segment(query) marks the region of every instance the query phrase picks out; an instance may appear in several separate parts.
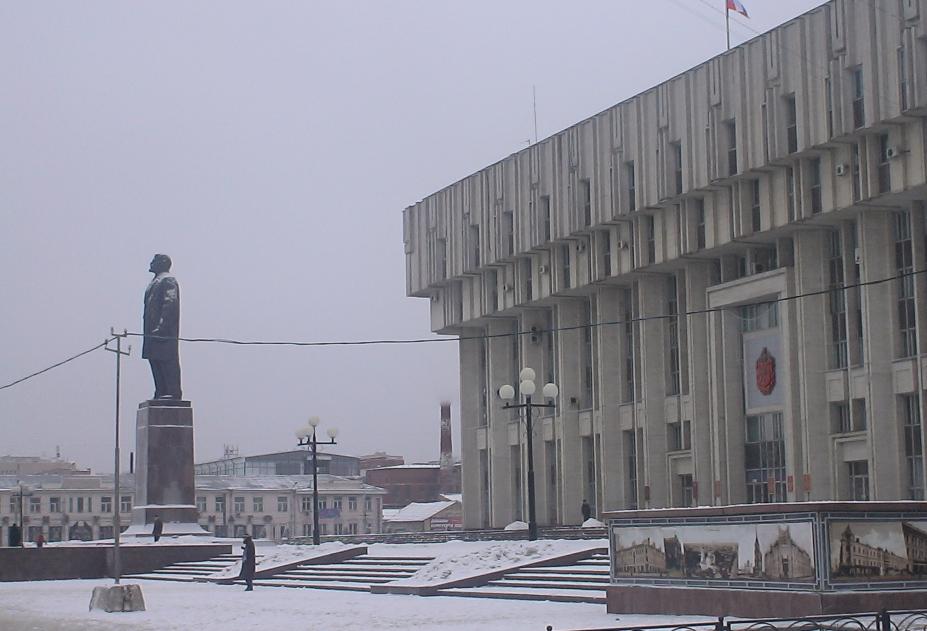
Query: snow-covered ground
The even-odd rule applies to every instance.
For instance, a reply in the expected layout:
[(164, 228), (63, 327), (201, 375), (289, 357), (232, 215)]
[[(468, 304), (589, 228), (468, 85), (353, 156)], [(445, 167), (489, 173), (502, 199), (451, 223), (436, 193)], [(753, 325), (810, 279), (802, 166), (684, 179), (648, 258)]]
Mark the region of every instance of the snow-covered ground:
[[(141, 583), (147, 606), (146, 612), (111, 614), (87, 611), (93, 587), (113, 583), (106, 580), (77, 580), (0, 583), (0, 631), (124, 630), (145, 629), (154, 631), (223, 630), (248, 627), (258, 623), (264, 628), (317, 629), (336, 628), (340, 631), (396, 630), (411, 629), (452, 631), (478, 628), (483, 631), (545, 630), (549, 624), (554, 630), (602, 628), (618, 626), (670, 623), (684, 619), (659, 616), (621, 616), (606, 613), (604, 605), (401, 595), (387, 595), (311, 589), (260, 588), (245, 594), (240, 586), (152, 581), (123, 581)], [(455, 541), (437, 544), (375, 544), (368, 547), (371, 555), (434, 557), (410, 582), (441, 581), (606, 544), (602, 541), (541, 541), (475, 542)], [(258, 545), (267, 562), (278, 564), (316, 552), (332, 552), (343, 544), (332, 543), (316, 548), (309, 546)]]
[(679, 618), (607, 614), (604, 605), (375, 594), (309, 589), (259, 588), (247, 593), (239, 586), (140, 581), (148, 611), (132, 613), (87, 612), (93, 586), (112, 584), (101, 580), (74, 580), (19, 583), (0, 583), (0, 628), (4, 631), (107, 631), (114, 630), (199, 631), (239, 629), (243, 628), (357, 631), (414, 629), (424, 631), (460, 631), (477, 629), (484, 631), (544, 630), (550, 625), (557, 630), (668, 623)]

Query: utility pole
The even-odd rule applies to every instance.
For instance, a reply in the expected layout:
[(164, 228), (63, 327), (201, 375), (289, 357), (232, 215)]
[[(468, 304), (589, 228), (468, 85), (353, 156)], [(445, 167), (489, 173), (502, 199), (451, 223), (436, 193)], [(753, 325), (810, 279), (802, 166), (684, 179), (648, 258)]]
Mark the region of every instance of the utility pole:
[[(131, 352), (131, 345), (123, 352), (121, 341), (128, 336), (127, 329), (121, 334), (116, 334), (111, 326), (111, 339), (107, 341), (107, 350), (116, 354), (115, 408), (114, 484), (113, 513), (114, 546), (113, 551), (113, 569), (115, 584), (119, 585), (121, 572), (120, 543), (121, 518), (120, 513), (121, 492), (120, 487), (120, 400), (121, 378), (121, 356), (128, 356)], [(115, 349), (109, 347), (108, 342), (115, 339), (116, 345)]]

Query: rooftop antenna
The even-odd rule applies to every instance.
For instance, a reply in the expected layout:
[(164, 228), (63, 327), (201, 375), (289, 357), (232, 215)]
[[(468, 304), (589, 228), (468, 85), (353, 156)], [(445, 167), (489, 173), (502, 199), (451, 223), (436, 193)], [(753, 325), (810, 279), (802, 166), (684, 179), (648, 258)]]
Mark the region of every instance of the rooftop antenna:
[(534, 85), (532, 86), (533, 98), (533, 108), (534, 130), (534, 139), (535, 145), (538, 141), (538, 131), (537, 118), (536, 95), (536, 86)]

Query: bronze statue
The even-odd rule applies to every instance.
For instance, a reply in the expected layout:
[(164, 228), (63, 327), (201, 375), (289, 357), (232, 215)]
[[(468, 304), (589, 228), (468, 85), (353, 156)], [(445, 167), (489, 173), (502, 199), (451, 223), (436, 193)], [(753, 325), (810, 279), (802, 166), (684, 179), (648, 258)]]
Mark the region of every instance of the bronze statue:
[(145, 292), (144, 305), (143, 328), (144, 338), (142, 352), (142, 357), (149, 360), (154, 380), (155, 388), (154, 399), (181, 399), (181, 377), (178, 346), (179, 328), (179, 287), (175, 278), (169, 273), (172, 263), (169, 256), (162, 254), (155, 254), (148, 270), (155, 275)]

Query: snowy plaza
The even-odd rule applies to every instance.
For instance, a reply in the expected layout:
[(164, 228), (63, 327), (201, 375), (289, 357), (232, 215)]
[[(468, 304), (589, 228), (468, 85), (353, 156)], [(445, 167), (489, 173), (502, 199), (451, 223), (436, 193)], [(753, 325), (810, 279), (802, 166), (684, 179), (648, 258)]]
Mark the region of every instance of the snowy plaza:
[[(157, 629), (161, 631), (188, 629), (227, 629), (258, 622), (265, 626), (293, 629), (439, 629), (446, 630), (481, 629), (485, 631), (525, 629), (586, 629), (671, 622), (680, 618), (607, 614), (604, 604), (360, 593), (330, 589), (299, 589), (262, 586), (257, 580), (255, 592), (245, 593), (241, 585), (126, 579), (122, 582), (142, 584), (147, 611), (131, 613), (88, 612), (89, 597), (95, 586), (113, 584), (110, 579), (0, 583), (0, 630), (9, 631), (76, 629)], [(505, 542), (452, 542), (428, 545), (371, 545), (371, 550), (381, 554), (429, 555), (434, 560), (405, 581), (409, 586), (465, 576), (577, 550), (590, 542), (571, 541)], [(259, 546), (259, 569), (303, 555), (308, 546)], [(320, 552), (336, 550), (344, 544), (328, 543), (321, 546)], [(235, 576), (238, 568), (234, 565), (218, 575)]]

